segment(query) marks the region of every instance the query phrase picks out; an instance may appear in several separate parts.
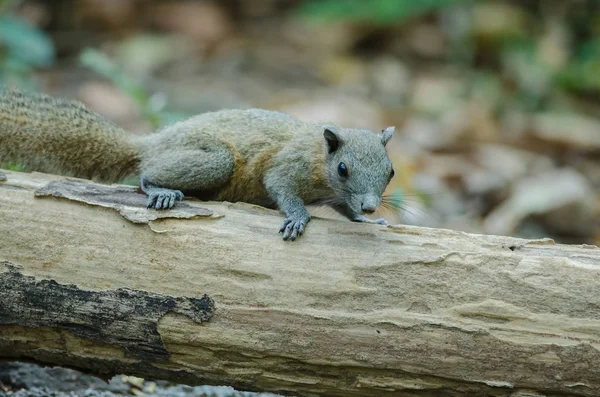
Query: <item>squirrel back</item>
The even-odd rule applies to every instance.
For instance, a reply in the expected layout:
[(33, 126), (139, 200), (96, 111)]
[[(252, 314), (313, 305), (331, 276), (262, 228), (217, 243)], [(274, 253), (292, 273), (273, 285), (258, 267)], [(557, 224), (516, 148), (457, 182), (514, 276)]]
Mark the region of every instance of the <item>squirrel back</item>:
[[(324, 171), (325, 161), (325, 143), (323, 137), (323, 128), (317, 124), (303, 122), (287, 114), (275, 111), (260, 109), (228, 109), (214, 112), (204, 113), (168, 126), (144, 140), (142, 144), (142, 170), (151, 168), (159, 159), (166, 158), (173, 159), (185, 153), (193, 154), (194, 159), (188, 159), (187, 164), (181, 164), (181, 168), (203, 169), (203, 175), (187, 179), (185, 183), (178, 181), (178, 188), (186, 194), (213, 200), (242, 201), (273, 207), (274, 202), (266, 190), (263, 180), (267, 172), (281, 163), (287, 163), (286, 177), (291, 182), (298, 177), (289, 175), (301, 167), (300, 174), (312, 180), (307, 187), (311, 195), (324, 196), (332, 193), (319, 191), (322, 184), (326, 184)], [(212, 167), (192, 166), (196, 159), (205, 164), (211, 164), (220, 169), (232, 167), (227, 177), (227, 183), (200, 193), (192, 187), (199, 180), (209, 178), (213, 172)], [(174, 179), (173, 174), (165, 172), (161, 185), (167, 185)], [(304, 181), (297, 180), (299, 184), (306, 185)], [(231, 160), (231, 166), (224, 164)]]
[(33, 94), (7, 90), (0, 92), (0, 165), (8, 163), (17, 163), (38, 171), (67, 174), (74, 176), (108, 182), (115, 182), (138, 171), (141, 155), (139, 146), (126, 132), (85, 107), (81, 102), (53, 98), (43, 94)]

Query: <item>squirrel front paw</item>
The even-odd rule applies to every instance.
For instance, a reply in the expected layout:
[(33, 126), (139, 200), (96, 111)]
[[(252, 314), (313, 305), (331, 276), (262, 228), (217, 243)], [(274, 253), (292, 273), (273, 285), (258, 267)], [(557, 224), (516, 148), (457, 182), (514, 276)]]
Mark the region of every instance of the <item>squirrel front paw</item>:
[(176, 200), (183, 200), (183, 194), (181, 191), (161, 188), (155, 188), (148, 192), (147, 208), (154, 208), (158, 210), (163, 209), (169, 209), (173, 207)]
[(283, 233), (283, 239), (293, 241), (302, 234), (306, 225), (310, 220), (310, 216), (306, 215), (301, 215), (297, 216), (290, 216), (285, 219), (282, 224), (280, 228), (279, 233)]

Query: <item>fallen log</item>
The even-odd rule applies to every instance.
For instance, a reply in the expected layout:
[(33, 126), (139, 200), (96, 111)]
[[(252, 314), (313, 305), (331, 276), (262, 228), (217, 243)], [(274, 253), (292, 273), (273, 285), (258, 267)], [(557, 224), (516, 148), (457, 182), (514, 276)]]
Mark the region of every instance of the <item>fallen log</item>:
[(5, 171), (0, 179), (0, 358), (72, 367), (105, 376), (121, 373), (193, 384), (230, 385), (240, 390), (271, 391), (287, 395), (316, 396), (509, 396), (561, 395), (594, 396), (600, 395), (600, 251), (596, 246), (562, 246), (548, 239), (529, 240), (405, 226), (380, 226), (314, 218), (301, 240), (285, 243), (276, 232), (282, 218), (277, 212), (250, 205), (184, 200), (172, 213), (144, 209), (144, 197), (131, 186), (109, 186), (37, 173), (29, 174)]

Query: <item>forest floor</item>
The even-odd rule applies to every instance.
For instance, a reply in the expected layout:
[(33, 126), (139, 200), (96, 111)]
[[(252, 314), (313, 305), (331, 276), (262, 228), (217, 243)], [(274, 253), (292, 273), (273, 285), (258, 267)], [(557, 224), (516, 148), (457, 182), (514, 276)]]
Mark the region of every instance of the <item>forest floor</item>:
[(38, 365), (18, 362), (11, 362), (7, 363), (0, 363), (0, 397), (122, 397), (127, 396), (144, 397), (277, 397), (277, 395), (266, 393), (239, 392), (230, 387), (220, 386), (200, 386), (194, 387), (174, 384), (162, 381), (151, 381), (129, 376), (115, 376), (107, 382), (103, 380), (74, 370), (56, 367), (42, 367)]

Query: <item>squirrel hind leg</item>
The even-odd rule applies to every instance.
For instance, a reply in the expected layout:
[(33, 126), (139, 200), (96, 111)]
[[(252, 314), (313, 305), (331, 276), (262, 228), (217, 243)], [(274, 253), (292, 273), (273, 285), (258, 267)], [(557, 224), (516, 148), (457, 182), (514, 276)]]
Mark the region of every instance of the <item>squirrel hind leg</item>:
[(158, 187), (148, 182), (149, 181), (142, 176), (141, 185), (142, 190), (148, 195), (147, 204), (147, 208), (154, 208), (158, 210), (163, 209), (168, 209), (172, 208), (177, 200), (181, 201), (183, 198), (183, 193), (179, 190)]
[(234, 155), (223, 147), (223, 150), (213, 150), (209, 152), (201, 150), (195, 150), (172, 153), (166, 153), (148, 160), (142, 165), (141, 188), (148, 196), (147, 208), (164, 209), (171, 209), (176, 201), (184, 199), (182, 191), (203, 192), (207, 193), (216, 192), (230, 181), (234, 167)]

